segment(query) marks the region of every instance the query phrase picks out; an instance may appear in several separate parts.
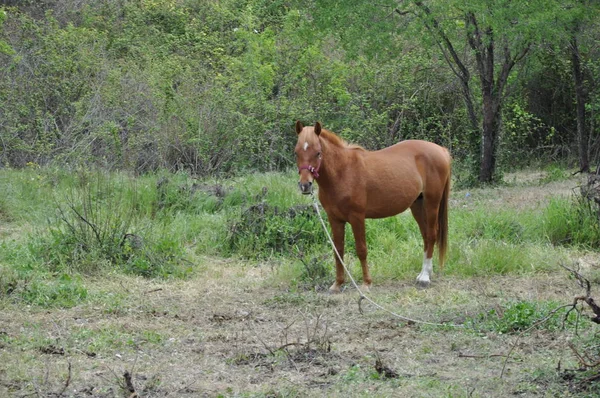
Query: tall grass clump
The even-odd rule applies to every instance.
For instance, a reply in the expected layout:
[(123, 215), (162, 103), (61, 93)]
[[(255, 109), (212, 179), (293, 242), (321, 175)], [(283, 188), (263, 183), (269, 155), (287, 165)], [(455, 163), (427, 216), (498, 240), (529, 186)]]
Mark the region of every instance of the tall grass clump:
[(81, 278), (68, 272), (49, 272), (21, 241), (3, 241), (0, 245), (0, 300), (6, 299), (11, 302), (19, 302), (46, 307), (72, 307), (87, 299), (88, 293)]
[(32, 241), (32, 250), (38, 253), (48, 265), (56, 269), (67, 268), (84, 272), (96, 272), (107, 266), (116, 267), (126, 272), (149, 277), (177, 275), (181, 276), (187, 272), (182, 265), (184, 258), (183, 245), (173, 235), (157, 233), (156, 229), (162, 226), (142, 222), (147, 212), (146, 199), (140, 196), (135, 180), (124, 177), (120, 178), (98, 172), (92, 173), (82, 172), (74, 185), (65, 191), (57, 193), (54, 198), (55, 214), (48, 218), (48, 228)]
[(559, 245), (573, 245), (588, 248), (596, 248), (600, 247), (600, 221), (597, 211), (593, 206), (592, 202), (580, 197), (568, 198), (570, 199), (555, 198), (551, 200), (543, 215), (543, 222), (542, 227), (543, 233), (552, 244)]

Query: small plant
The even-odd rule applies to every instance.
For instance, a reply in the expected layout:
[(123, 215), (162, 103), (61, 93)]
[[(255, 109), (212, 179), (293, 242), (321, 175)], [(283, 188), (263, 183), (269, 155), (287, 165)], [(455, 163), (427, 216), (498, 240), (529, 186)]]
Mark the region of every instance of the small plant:
[(54, 279), (48, 280), (36, 278), (28, 282), (18, 293), (23, 301), (29, 304), (45, 307), (54, 307), (69, 308), (80, 304), (87, 299), (88, 295), (87, 289), (83, 285), (79, 278), (67, 274), (63, 274), (59, 277)]
[(563, 168), (555, 164), (553, 164), (546, 169), (546, 175), (540, 182), (543, 184), (553, 182), (566, 180), (569, 176), (569, 173)]
[(474, 217), (474, 223), (467, 232), (467, 237), (474, 239), (491, 239), (497, 241), (508, 241), (514, 243), (518, 243), (522, 242), (525, 228), (519, 220), (515, 216), (508, 213), (500, 213), (491, 214), (482, 211)]
[(312, 287), (317, 287), (320, 285), (326, 284), (330, 282), (332, 275), (332, 269), (330, 261), (330, 254), (307, 258), (303, 252), (299, 252), (298, 258), (304, 266), (299, 280), (308, 284)]
[(570, 313), (565, 320), (564, 315), (564, 311), (553, 313), (560, 305), (549, 302), (545, 303), (525, 301), (510, 302), (504, 307), (499, 306), (479, 315), (472, 323), (476, 329), (493, 331), (502, 334), (509, 334), (518, 333), (528, 329), (549, 316), (551, 317), (539, 324), (539, 327), (548, 330), (555, 330), (563, 326), (563, 324), (574, 324), (576, 315)]

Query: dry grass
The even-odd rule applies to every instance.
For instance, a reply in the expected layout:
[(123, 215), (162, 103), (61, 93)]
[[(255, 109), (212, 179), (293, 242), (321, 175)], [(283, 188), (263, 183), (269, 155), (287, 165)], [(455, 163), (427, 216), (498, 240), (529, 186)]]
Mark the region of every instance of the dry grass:
[(554, 181), (546, 181), (548, 173), (541, 171), (529, 172), (517, 172), (506, 175), (504, 180), (508, 182), (506, 185), (489, 188), (479, 188), (468, 190), (453, 191), (452, 195), (451, 204), (455, 206), (468, 206), (474, 201), (488, 205), (494, 208), (508, 208), (522, 210), (538, 208), (547, 204), (551, 198), (560, 196), (567, 197), (573, 194), (581, 184), (585, 183), (587, 177), (581, 174)]
[[(578, 365), (568, 344), (578, 339), (572, 328), (564, 330), (541, 327), (519, 337), (475, 326), (463, 328), (424, 326), (402, 322), (363, 303), (364, 314), (359, 313), (357, 293), (350, 287), (341, 295), (332, 296), (312, 291), (295, 291), (276, 271), (280, 264), (250, 266), (237, 261), (203, 258), (191, 280), (164, 282), (113, 274), (85, 281), (91, 300), (71, 309), (45, 309), (12, 304), (6, 300), (0, 302), (0, 396), (75, 397), (130, 397), (133, 390), (142, 397), (253, 396), (276, 397), (301, 396), (415, 396), (434, 397), (577, 396), (581, 393), (562, 379), (560, 370)], [(418, 290), (412, 280), (377, 282), (371, 297), (397, 313), (426, 321), (462, 324), (494, 309), (500, 313), (507, 302), (569, 303), (581, 291), (562, 269), (543, 274), (461, 279), (438, 273), (430, 289)], [(465, 191), (454, 193), (453, 206), (469, 206), (469, 200), (487, 201), (492, 205), (514, 206), (536, 206), (552, 195), (569, 193), (573, 186), (573, 180), (535, 186), (515, 184), (502, 188), (474, 191), (468, 199)], [(596, 272), (600, 270), (595, 256), (584, 254), (586, 270)], [(592, 326), (579, 330), (580, 338), (594, 334)]]
[[(51, 395), (64, 389), (70, 363), (73, 371), (64, 396), (122, 397), (125, 370), (131, 372), (133, 385), (140, 396), (296, 396), (319, 395), (338, 396), (391, 395), (400, 391), (406, 396), (494, 396), (568, 393), (568, 387), (557, 382), (555, 369), (561, 359), (563, 368), (570, 359), (566, 340), (571, 334), (540, 329), (522, 338), (509, 360), (504, 377), (500, 378), (504, 359), (516, 337), (489, 332), (477, 333), (460, 329), (425, 327), (403, 323), (382, 312), (364, 306), (365, 314), (359, 314), (356, 295), (351, 288), (341, 295), (331, 296), (309, 292), (287, 292), (269, 283), (269, 272), (261, 268), (244, 268), (239, 264), (215, 261), (205, 273), (185, 282), (160, 283), (120, 276), (94, 281), (91, 289), (96, 292), (92, 303), (67, 310), (43, 311), (33, 308), (6, 307), (0, 315), (3, 343), (0, 354), (0, 396)], [(505, 277), (465, 280), (440, 279), (430, 290), (418, 290), (409, 282), (388, 283), (374, 289), (373, 298), (406, 315), (430, 321), (461, 322), (508, 300), (568, 301), (579, 292), (562, 274), (523, 278)], [(377, 357), (397, 374), (398, 378), (380, 379), (375, 369)]]

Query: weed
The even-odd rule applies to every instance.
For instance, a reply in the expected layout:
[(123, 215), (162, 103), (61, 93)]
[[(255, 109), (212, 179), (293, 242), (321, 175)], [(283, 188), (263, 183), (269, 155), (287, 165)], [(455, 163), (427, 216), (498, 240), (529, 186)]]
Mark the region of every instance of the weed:
[(0, 265), (0, 298), (11, 295), (17, 288), (19, 284), (20, 279), (16, 271), (10, 268)]
[(485, 210), (472, 213), (465, 223), (466, 224), (464, 233), (468, 239), (491, 239), (499, 241), (506, 241), (514, 243), (521, 243), (524, 239), (525, 226), (518, 219), (520, 215), (507, 212), (499, 212), (491, 213)]
[(27, 283), (18, 294), (25, 303), (45, 307), (54, 307), (69, 308), (78, 305), (87, 300), (88, 296), (87, 289), (84, 287), (80, 278), (63, 273), (60, 277), (47, 280), (39, 278), (35, 278)]
[(299, 279), (302, 282), (312, 287), (316, 288), (322, 285), (327, 284), (331, 281), (333, 270), (329, 261), (331, 257), (328, 255), (314, 256), (309, 259), (306, 259), (304, 253), (300, 252), (298, 258), (303, 265), (303, 269)]
[(543, 184), (558, 181), (562, 181), (568, 178), (570, 173), (563, 167), (556, 164), (552, 164), (546, 168), (546, 176), (539, 182)]
[[(514, 302), (510, 302), (504, 307), (498, 306), (484, 313), (480, 314), (470, 322), (479, 330), (487, 330), (502, 334), (509, 334), (521, 332), (531, 327), (540, 321), (548, 317), (560, 305), (553, 302), (543, 302), (518, 301)], [(559, 311), (549, 318), (537, 325), (538, 329), (551, 330), (556, 330), (564, 326), (573, 326), (576, 321), (576, 314), (571, 314), (564, 320), (564, 311)]]
[(124, 187), (100, 173), (92, 175), (83, 172), (78, 181), (79, 188), (72, 188), (65, 196), (56, 198), (56, 216), (48, 219), (48, 231), (41, 233), (38, 240), (30, 247), (47, 263), (57, 271), (66, 267), (85, 272), (97, 272), (107, 265), (115, 265), (121, 267), (126, 272), (147, 277), (184, 276), (188, 271), (180, 266), (183, 255), (182, 243), (170, 235), (161, 234), (158, 238), (152, 239), (151, 227), (145, 229), (136, 227), (140, 217), (136, 185), (132, 182), (130, 186)]

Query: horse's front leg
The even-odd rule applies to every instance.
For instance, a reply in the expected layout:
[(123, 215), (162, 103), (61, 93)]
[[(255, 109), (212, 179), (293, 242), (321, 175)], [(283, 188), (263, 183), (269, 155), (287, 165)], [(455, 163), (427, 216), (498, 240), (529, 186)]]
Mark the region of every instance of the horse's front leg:
[(361, 264), (363, 276), (363, 283), (362, 288), (367, 291), (370, 289), (372, 282), (367, 261), (367, 249), (365, 227), (365, 221), (364, 217), (356, 217), (350, 221), (352, 227), (355, 240), (357, 257), (359, 258)]
[(333, 217), (329, 217), (330, 223), (332, 229), (334, 244), (337, 251), (340, 257), (339, 259), (337, 255), (334, 250), (334, 255), (336, 266), (336, 279), (333, 285), (329, 289), (330, 293), (340, 293), (342, 284), (344, 284), (345, 278), (344, 268), (340, 260), (340, 258), (343, 260), (344, 253), (345, 233), (345, 228), (346, 222), (334, 219)]

